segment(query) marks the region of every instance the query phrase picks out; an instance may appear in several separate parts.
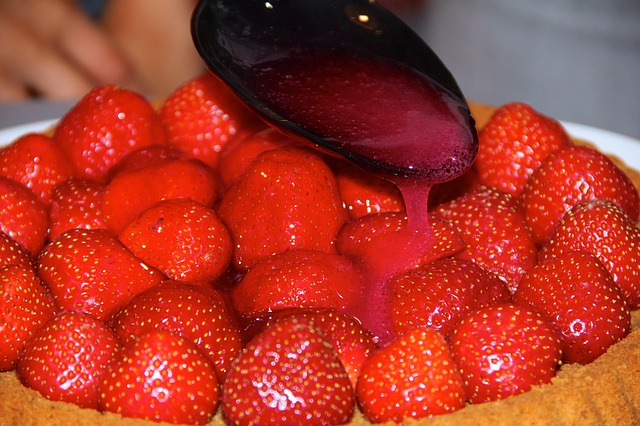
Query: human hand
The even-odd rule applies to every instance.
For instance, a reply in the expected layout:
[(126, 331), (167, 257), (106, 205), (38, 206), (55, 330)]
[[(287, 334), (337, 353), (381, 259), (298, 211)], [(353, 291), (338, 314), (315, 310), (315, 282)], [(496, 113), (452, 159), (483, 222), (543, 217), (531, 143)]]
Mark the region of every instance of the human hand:
[(125, 58), (104, 31), (89, 18), (74, 0), (0, 0), (0, 100), (19, 99), (35, 95), (50, 98), (73, 98), (81, 95), (97, 84), (111, 82), (118, 83), (128, 80), (129, 67)]

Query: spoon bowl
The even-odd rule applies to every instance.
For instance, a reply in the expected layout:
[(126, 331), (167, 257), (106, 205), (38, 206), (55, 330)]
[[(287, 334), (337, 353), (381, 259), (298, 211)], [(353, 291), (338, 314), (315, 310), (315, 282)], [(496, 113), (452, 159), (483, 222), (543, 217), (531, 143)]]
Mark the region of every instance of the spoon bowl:
[[(342, 156), (363, 167), (380, 174), (406, 177), (419, 176), (435, 182), (449, 180), (460, 174), (470, 166), (477, 151), (477, 137), (473, 120), (463, 94), (448, 69), (422, 39), (401, 20), (382, 6), (369, 0), (201, 0), (195, 10), (192, 21), (192, 32), (195, 45), (210, 70), (228, 85), (246, 103), (273, 126)], [(435, 138), (456, 138), (455, 147)]]

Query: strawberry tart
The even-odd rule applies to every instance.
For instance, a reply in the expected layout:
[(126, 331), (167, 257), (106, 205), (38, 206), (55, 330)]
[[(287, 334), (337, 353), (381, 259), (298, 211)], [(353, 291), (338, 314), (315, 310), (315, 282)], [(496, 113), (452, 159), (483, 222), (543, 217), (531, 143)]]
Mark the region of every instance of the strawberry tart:
[[(112, 86), (95, 88), (38, 141), (19, 139), (0, 153), (1, 232), (0, 271), (0, 425), (27, 425), (280, 424), (314, 424), (519, 425), (523, 424), (628, 425), (640, 423), (640, 232), (638, 228), (640, 175), (617, 158), (604, 157), (587, 142), (570, 138), (559, 123), (518, 102), (501, 107), (472, 104), (480, 137), (480, 150), (474, 167), (453, 182), (433, 187), (429, 207), (435, 240), (427, 255), (413, 260), (389, 280), (385, 310), (391, 335), (383, 342), (367, 326), (372, 318), (363, 309), (363, 265), (375, 266), (395, 253), (382, 253), (370, 234), (404, 226), (403, 203), (395, 188), (332, 157), (327, 157), (265, 127), (208, 74), (189, 81), (154, 106), (136, 93)], [(37, 217), (43, 220), (29, 224), (14, 218)], [(577, 181), (561, 175), (570, 168)]]

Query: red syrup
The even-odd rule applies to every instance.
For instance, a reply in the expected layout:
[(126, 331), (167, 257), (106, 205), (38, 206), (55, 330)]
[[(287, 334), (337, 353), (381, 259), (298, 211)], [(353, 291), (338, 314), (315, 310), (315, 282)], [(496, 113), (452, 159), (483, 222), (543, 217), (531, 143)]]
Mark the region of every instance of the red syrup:
[(394, 262), (385, 262), (385, 266), (367, 264), (367, 259), (363, 259), (360, 266), (367, 282), (360, 310), (354, 314), (383, 344), (393, 339), (387, 307), (388, 291), (385, 285), (392, 276), (411, 267), (434, 246), (433, 231), (428, 221), (427, 201), (430, 188), (435, 184), (448, 181), (464, 173), (474, 161), (477, 150), (477, 140), (466, 104), (428, 77), (404, 65), (389, 60), (348, 54), (305, 52), (261, 64), (248, 85), (267, 108), (295, 123), (303, 130), (327, 140), (341, 153), (358, 165), (395, 183), (403, 194), (407, 217), (406, 227), (399, 232), (389, 235), (380, 249), (393, 254)]

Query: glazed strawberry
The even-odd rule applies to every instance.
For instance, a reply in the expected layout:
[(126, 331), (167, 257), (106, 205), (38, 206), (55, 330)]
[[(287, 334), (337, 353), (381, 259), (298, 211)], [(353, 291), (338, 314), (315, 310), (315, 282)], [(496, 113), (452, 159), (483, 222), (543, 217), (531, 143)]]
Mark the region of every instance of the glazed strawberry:
[(204, 74), (186, 82), (167, 97), (161, 107), (159, 114), (168, 131), (170, 144), (176, 147), (189, 156), (200, 160), (211, 166), (215, 166), (222, 149), (236, 137), (251, 128), (265, 127), (237, 98), (224, 84), (210, 74)]
[(170, 145), (159, 144), (142, 147), (128, 154), (110, 169), (110, 179), (118, 174), (128, 170), (137, 169), (162, 163), (166, 161), (184, 158), (184, 156), (179, 149)]
[(397, 187), (392, 183), (377, 176), (357, 168), (352, 165), (341, 162), (337, 163), (334, 168), (339, 189), (342, 199), (351, 217), (355, 219), (369, 214), (385, 212), (400, 212), (404, 211), (404, 204), (402, 196)]
[(62, 153), (51, 137), (41, 134), (32, 133), (21, 137), (0, 151), (0, 175), (10, 178), (29, 188), (44, 205), (48, 205), (50, 200), (53, 189), (57, 184), (71, 177), (73, 170), (72, 166)]
[(482, 186), (452, 201), (439, 206), (433, 211), (436, 216), (456, 226), (467, 247), (455, 256), (472, 260), (485, 269), (496, 274), (506, 282), (512, 292), (517, 288), (517, 284), (524, 272), (534, 264), (537, 258), (537, 249), (521, 213), (517, 208), (516, 199), (510, 195), (495, 188)]
[[(464, 243), (455, 227), (444, 221), (434, 217), (430, 217), (430, 222), (433, 232), (433, 244), (426, 247), (419, 253), (410, 253), (403, 251), (406, 245), (411, 252), (412, 245), (408, 245), (403, 232), (407, 227), (407, 219), (403, 213), (382, 213), (364, 216), (345, 225), (338, 234), (336, 241), (337, 248), (340, 253), (352, 259), (359, 264), (369, 277), (382, 277), (386, 279), (406, 269), (413, 269), (437, 259), (449, 256), (463, 249)], [(399, 246), (394, 246), (394, 241)]]
[(26, 248), (32, 255), (37, 256), (46, 241), (49, 222), (46, 206), (26, 187), (11, 179), (0, 176), (0, 231), (3, 232)]
[(622, 294), (630, 309), (634, 310), (640, 307), (640, 234), (640, 230), (634, 221), (619, 207), (608, 201), (597, 200), (581, 203), (576, 206), (565, 215), (556, 228), (549, 241), (540, 251), (540, 260), (547, 260), (572, 251), (581, 251), (593, 254), (604, 266), (608, 270)]
[(454, 361), (444, 338), (439, 332), (428, 328), (420, 328), (411, 331), (384, 347), (375, 352), (365, 361), (357, 387), (357, 395), (360, 408), (366, 417), (375, 424), (391, 421), (398, 423), (407, 419), (431, 417), (464, 408), (465, 398), (462, 378)]
[(347, 219), (347, 214), (342, 205), (333, 173), (321, 158), (306, 149), (287, 148), (263, 152), (252, 163), (250, 167), (224, 195), (219, 208), (220, 216), (230, 230), (236, 246), (234, 253), (234, 265), (241, 270), (247, 270), (261, 260), (290, 249), (308, 249), (335, 253), (334, 238)]
[(190, 199), (178, 199), (162, 201), (145, 210), (129, 223), (118, 235), (119, 240), (135, 255), (170, 278), (178, 281), (193, 282), (214, 280), (222, 276), (231, 264), (232, 246), (231, 237), (227, 229), (212, 209)]
[(565, 362), (586, 364), (591, 362), (601, 355), (630, 332), (631, 322), (629, 309), (613, 279), (603, 265), (591, 253), (577, 252), (568, 252), (553, 259), (538, 263), (525, 274), (514, 297), (514, 302), (524, 306), (528, 306), (545, 315), (561, 335), (563, 343), (563, 358)]
[(475, 404), (485, 402), (499, 400), (528, 391), (532, 387), (551, 382), (560, 364), (562, 356), (562, 345), (558, 335), (544, 317), (527, 308), (508, 304), (482, 308), (463, 319), (455, 328), (450, 339), (453, 357), (461, 372), (464, 379), (464, 386), (468, 401)]
[(57, 310), (53, 302), (42, 283), (37, 277), (34, 270), (30, 267), (15, 265), (0, 266), (0, 371), (12, 370), (24, 345), (41, 326), (54, 316)]
[(103, 411), (115, 412), (125, 417), (139, 418), (176, 424), (207, 424), (219, 405), (219, 385), (213, 368), (207, 359), (187, 340), (163, 330), (154, 330), (124, 346), (120, 357), (109, 366), (100, 385), (99, 406)]
[(218, 378), (222, 382), (231, 364), (242, 348), (243, 344), (239, 327), (233, 313), (227, 306), (225, 301), (219, 293), (208, 286), (196, 285), (168, 281), (159, 286), (154, 287), (140, 294), (108, 321), (124, 345), (155, 329), (166, 330), (191, 341), (210, 361), (215, 368)]
[(479, 176), (484, 185), (496, 187), (503, 191), (517, 196), (521, 193), (526, 182), (533, 171), (537, 169), (549, 154), (567, 146), (571, 145), (570, 139), (561, 124), (555, 120), (542, 114), (527, 104), (515, 102), (506, 104), (497, 109), (488, 122), (479, 133), (479, 149), (475, 164)]
[(49, 289), (58, 307), (64, 310), (81, 311), (92, 315), (102, 321), (125, 305), (136, 295), (160, 283), (164, 278), (160, 272), (142, 262), (120, 243), (114, 234), (107, 230), (91, 230), (73, 229), (64, 233), (43, 250), (39, 258), (38, 273)]
[(430, 327), (447, 336), (457, 323), (471, 312), (481, 307), (511, 301), (511, 295), (505, 283), (496, 276), (484, 270), (472, 261), (454, 258), (445, 258), (434, 261), (414, 270), (399, 274), (392, 278), (388, 284), (391, 293), (390, 308), (391, 321), (397, 334), (401, 335), (417, 327)]
[(258, 263), (247, 272), (231, 293), (233, 304), (240, 315), (250, 318), (256, 318), (273, 311), (295, 308), (321, 308), (334, 309), (339, 311), (352, 310), (359, 301), (362, 284), (359, 274), (349, 259), (340, 255), (317, 251), (299, 249), (276, 254)]
[(363, 328), (360, 322), (350, 315), (332, 310), (322, 309), (292, 309), (294, 310), (278, 311), (273, 316), (277, 322), (288, 318), (297, 318), (309, 321), (312, 326), (318, 329), (331, 344), (336, 352), (350, 379), (353, 389), (355, 388), (363, 363), (376, 348), (376, 344), (373, 335)]
[(272, 128), (267, 128), (252, 135), (235, 138), (224, 146), (220, 154), (220, 160), (217, 167), (218, 173), (225, 188), (230, 187), (237, 178), (245, 172), (251, 163), (260, 153), (271, 150), (288, 146), (295, 146), (296, 142), (287, 136)]
[(579, 202), (600, 199), (608, 200), (618, 205), (634, 220), (638, 219), (640, 206), (638, 192), (630, 180), (608, 157), (592, 148), (584, 146), (573, 146), (556, 152), (550, 156), (531, 177), (527, 183), (522, 194), (522, 201), (526, 221), (537, 244), (544, 244), (563, 215)]
[(249, 342), (238, 357), (223, 386), (222, 401), (222, 412), (229, 425), (269, 424), (276, 425), (299, 424), (311, 425), (342, 424), (349, 421), (354, 411), (355, 397), (349, 377), (330, 343), (319, 330), (303, 319), (289, 318), (271, 324)]
[(98, 408), (98, 389), (107, 365), (114, 360), (120, 345), (113, 332), (101, 322), (86, 314), (75, 312), (64, 312), (45, 324), (28, 343), (17, 364), (17, 373), (21, 381), (27, 386), (38, 391), (49, 400), (69, 402), (85, 408)]
[(176, 159), (163, 161), (144, 167), (127, 170), (116, 176), (108, 183), (104, 191), (102, 202), (102, 208), (104, 219), (109, 229), (117, 233), (139, 214), (159, 201), (182, 198), (188, 198), (206, 206), (212, 206), (217, 197), (217, 180), (212, 170), (200, 161)]
[(74, 228), (89, 229), (107, 229), (103, 217), (101, 204), (104, 186), (93, 181), (71, 178), (57, 185), (53, 191), (49, 208), (49, 219), (50, 223), (48, 239), (53, 240), (66, 231)]
[(17, 265), (29, 269), (35, 269), (36, 264), (35, 259), (29, 251), (16, 241), (3, 232), (0, 232), (0, 266)]
[(140, 95), (129, 90), (110, 85), (97, 87), (88, 93), (59, 121), (53, 136), (61, 150), (74, 165), (76, 176), (82, 178), (101, 182), (105, 181), (110, 169), (129, 153), (143, 146), (166, 143), (166, 130), (151, 104)]

